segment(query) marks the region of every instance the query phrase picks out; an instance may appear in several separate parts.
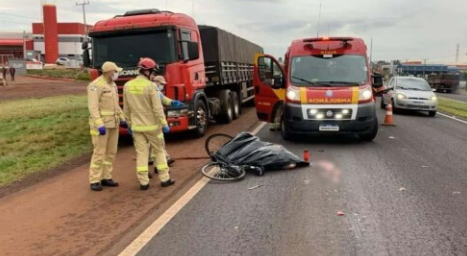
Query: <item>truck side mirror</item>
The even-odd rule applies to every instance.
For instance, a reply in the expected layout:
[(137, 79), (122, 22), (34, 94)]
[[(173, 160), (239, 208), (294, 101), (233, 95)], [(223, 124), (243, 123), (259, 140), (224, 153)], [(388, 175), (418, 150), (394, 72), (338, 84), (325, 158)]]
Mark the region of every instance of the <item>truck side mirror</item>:
[(372, 87), (375, 88), (379, 88), (383, 87), (383, 76), (380, 74), (373, 74), (372, 77)]
[(90, 56), (89, 49), (85, 49), (83, 52), (83, 66), (86, 67), (90, 67), (91, 62), (90, 60)]

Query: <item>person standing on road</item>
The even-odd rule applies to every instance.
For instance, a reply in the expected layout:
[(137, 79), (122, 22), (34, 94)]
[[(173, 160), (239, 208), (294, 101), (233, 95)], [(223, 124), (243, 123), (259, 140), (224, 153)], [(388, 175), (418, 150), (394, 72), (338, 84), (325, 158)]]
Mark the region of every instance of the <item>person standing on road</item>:
[(4, 64), (2, 67), (2, 73), (3, 85), (6, 86), (7, 84), (7, 79), (6, 74), (7, 76), (7, 70)]
[(161, 187), (167, 187), (172, 185), (176, 182), (170, 178), (169, 169), (164, 148), (164, 136), (162, 132), (167, 133), (171, 130), (167, 123), (159, 95), (155, 85), (152, 81), (156, 75), (157, 65), (155, 61), (149, 58), (143, 58), (138, 62), (139, 76), (125, 84), (124, 89), (124, 112), (132, 133), (137, 156), (136, 164), (137, 176), (139, 180), (141, 190), (149, 190), (149, 169), (148, 164), (149, 152), (149, 148), (153, 148), (155, 155), (155, 163), (161, 183)]
[[(153, 81), (154, 81), (157, 90), (163, 106), (181, 107), (185, 104), (177, 100), (173, 100), (165, 96), (163, 93), (166, 84), (167, 84), (164, 77), (162, 76), (156, 76)], [(167, 152), (165, 145), (165, 141), (164, 139), (164, 144), (163, 146), (165, 150), (166, 157), (168, 165), (171, 166), (175, 161), (175, 160), (171, 158), (169, 154)], [(150, 149), (150, 154), (149, 163), (155, 162), (154, 161), (155, 157), (154, 150)], [(155, 168), (155, 172), (157, 173), (157, 168)], [(151, 173), (150, 175), (150, 179), (152, 177)]]
[(12, 83), (13, 82), (15, 81), (15, 73), (16, 71), (14, 67), (10, 67), (9, 71), (10, 73)]
[(87, 89), (88, 95), (88, 106), (90, 114), (90, 131), (94, 148), (90, 166), (90, 182), (91, 190), (96, 191), (102, 191), (102, 186), (113, 187), (118, 187), (119, 184), (112, 179), (113, 163), (117, 152), (119, 131), (118, 127), (128, 128), (123, 112), (119, 105), (118, 91), (114, 81), (118, 79), (118, 73), (123, 70), (112, 62), (105, 62), (102, 66), (102, 75), (98, 78), (90, 83)]

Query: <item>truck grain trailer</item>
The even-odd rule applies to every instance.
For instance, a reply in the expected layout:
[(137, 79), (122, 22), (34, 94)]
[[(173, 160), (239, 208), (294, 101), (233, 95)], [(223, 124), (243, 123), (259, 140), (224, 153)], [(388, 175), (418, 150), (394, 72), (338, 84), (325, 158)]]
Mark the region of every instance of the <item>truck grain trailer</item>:
[(456, 92), (459, 87), (460, 81), (460, 75), (456, 74), (439, 74), (437, 75), (428, 75), (428, 82), (433, 89), (437, 91), (444, 91), (449, 93), (453, 93)]

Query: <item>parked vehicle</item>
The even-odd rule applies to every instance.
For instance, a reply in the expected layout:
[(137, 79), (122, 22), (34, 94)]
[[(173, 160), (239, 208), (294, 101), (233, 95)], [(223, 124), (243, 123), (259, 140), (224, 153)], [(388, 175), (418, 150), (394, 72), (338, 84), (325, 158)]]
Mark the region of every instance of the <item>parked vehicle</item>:
[[(121, 97), (124, 83), (139, 74), (136, 65), (141, 57), (151, 57), (159, 64), (161, 73), (167, 81), (165, 92), (168, 97), (184, 102), (186, 107), (179, 108), (167, 107), (166, 112), (168, 122), (171, 128), (171, 132), (193, 131), (197, 136), (204, 136), (210, 119), (220, 122), (228, 123), (240, 116), (241, 112), (241, 104), (254, 100), (253, 75), (253, 62), (255, 54), (264, 52), (261, 47), (237, 36), (216, 27), (204, 26), (198, 27), (194, 19), (186, 15), (153, 9), (130, 11), (123, 15), (99, 22), (89, 31), (92, 42), (93, 61), (90, 63), (88, 42), (83, 43), (83, 52), (85, 66), (91, 66), (91, 79), (97, 78), (101, 65), (106, 61), (112, 61), (124, 68), (116, 82)], [(124, 129), (120, 133), (127, 133)]]
[(392, 104), (393, 110), (394, 112), (400, 109), (420, 111), (428, 111), (429, 115), (433, 117), (436, 115), (438, 102), (435, 94), (427, 81), (421, 78), (411, 77), (393, 77), (389, 82), (387, 86), (391, 91), (382, 95), (381, 108), (386, 108), (386, 104)]
[(62, 65), (62, 66), (66, 65), (67, 62), (70, 61), (68, 58), (64, 57), (59, 57), (58, 59), (57, 57), (56, 64), (58, 65)]
[(363, 141), (371, 141), (376, 137), (378, 130), (378, 122), (375, 109), (375, 100), (372, 88), (382, 88), (381, 77), (377, 83), (370, 72), (366, 46), (363, 40), (358, 38), (336, 37), (310, 38), (293, 41), (285, 56), (285, 68), (283, 69), (274, 57), (267, 55), (261, 55), (256, 58), (255, 77), (256, 106), (258, 118), (263, 121), (272, 122), (276, 117), (277, 112), (282, 106), (284, 110), (281, 119), (281, 131), (283, 138), (287, 140), (292, 139), (297, 135), (340, 133), (358, 134)]
[(436, 90), (434, 91), (444, 91), (450, 93), (454, 93), (458, 90), (460, 83), (460, 75), (458, 74), (440, 74), (438, 75), (429, 75), (428, 78), (428, 82), (431, 87), (432, 88)]

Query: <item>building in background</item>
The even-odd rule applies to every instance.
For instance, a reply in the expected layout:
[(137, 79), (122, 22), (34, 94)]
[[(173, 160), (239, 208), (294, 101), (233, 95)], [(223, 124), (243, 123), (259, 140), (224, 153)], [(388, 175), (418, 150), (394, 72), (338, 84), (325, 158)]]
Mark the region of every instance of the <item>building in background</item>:
[[(61, 23), (57, 22), (56, 5), (46, 4), (43, 7), (43, 17), (44, 23), (32, 23), (32, 33), (0, 33), (0, 64), (6, 63), (10, 59), (36, 59), (51, 64), (55, 64), (57, 57), (65, 57), (70, 60), (80, 60), (82, 54), (81, 45), (85, 38), (85, 31), (83, 23)], [(93, 27), (88, 25), (88, 29)]]

